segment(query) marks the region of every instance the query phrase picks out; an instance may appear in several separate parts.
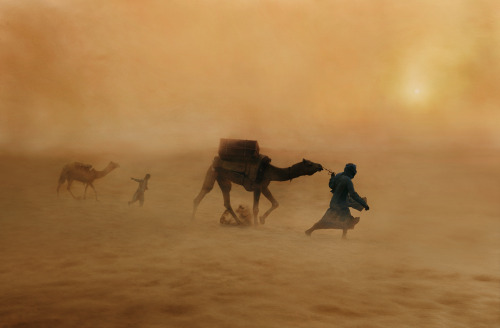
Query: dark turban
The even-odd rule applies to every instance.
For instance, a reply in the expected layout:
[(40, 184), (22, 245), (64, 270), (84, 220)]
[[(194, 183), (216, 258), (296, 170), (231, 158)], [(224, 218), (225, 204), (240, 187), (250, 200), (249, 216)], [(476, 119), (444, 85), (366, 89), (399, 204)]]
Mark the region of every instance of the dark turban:
[(344, 169), (344, 173), (352, 179), (356, 174), (357, 172), (356, 165), (352, 163), (347, 163)]

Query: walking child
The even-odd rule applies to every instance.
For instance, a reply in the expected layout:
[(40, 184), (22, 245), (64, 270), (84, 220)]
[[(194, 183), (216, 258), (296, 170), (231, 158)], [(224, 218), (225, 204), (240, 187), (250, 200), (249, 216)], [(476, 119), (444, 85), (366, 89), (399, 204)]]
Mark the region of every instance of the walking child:
[(131, 201), (127, 202), (129, 206), (137, 201), (139, 201), (141, 207), (143, 206), (144, 200), (144, 192), (149, 189), (148, 188), (148, 181), (150, 177), (150, 174), (146, 174), (144, 178), (145, 179), (140, 179), (130, 178), (133, 180), (137, 182), (139, 182), (139, 184), (138, 188), (134, 194)]

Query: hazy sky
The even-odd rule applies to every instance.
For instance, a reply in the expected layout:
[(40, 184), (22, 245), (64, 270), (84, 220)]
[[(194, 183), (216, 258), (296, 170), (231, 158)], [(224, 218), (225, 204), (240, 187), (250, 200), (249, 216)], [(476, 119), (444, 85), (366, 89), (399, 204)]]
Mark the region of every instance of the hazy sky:
[(470, 139), (500, 147), (500, 95), (500, 3), (496, 0), (409, 0), (267, 1), (263, 0), (181, 1), (0, 0), (0, 149), (43, 150), (49, 149), (104, 150), (125, 146), (150, 150), (175, 149), (177, 144), (192, 147), (217, 144), (220, 137), (255, 139), (268, 146), (287, 147), (297, 141), (315, 144), (370, 140), (382, 143), (415, 138)]

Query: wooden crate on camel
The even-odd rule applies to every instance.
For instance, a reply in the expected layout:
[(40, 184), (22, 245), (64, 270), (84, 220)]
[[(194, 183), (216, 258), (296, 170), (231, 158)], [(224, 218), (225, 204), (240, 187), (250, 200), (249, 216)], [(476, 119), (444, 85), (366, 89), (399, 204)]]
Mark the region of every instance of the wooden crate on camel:
[(230, 139), (221, 138), (219, 146), (218, 155), (214, 158), (213, 165), (214, 169), (223, 169), (229, 172), (232, 180), (239, 184), (243, 185), (246, 190), (251, 191), (254, 184), (259, 183), (262, 177), (262, 173), (265, 168), (271, 161), (270, 157), (260, 154), (258, 142), (254, 140)]

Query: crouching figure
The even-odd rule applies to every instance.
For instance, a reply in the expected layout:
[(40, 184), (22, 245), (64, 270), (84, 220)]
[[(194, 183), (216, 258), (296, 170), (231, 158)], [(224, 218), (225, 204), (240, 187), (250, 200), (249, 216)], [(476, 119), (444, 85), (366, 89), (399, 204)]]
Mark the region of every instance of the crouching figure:
[(220, 219), (220, 224), (223, 225), (234, 225), (251, 226), (252, 224), (252, 213), (250, 210), (249, 206), (245, 205), (239, 205), (239, 206), (235, 211), (236, 214), (240, 222), (239, 223), (235, 221), (229, 210), (225, 210)]

